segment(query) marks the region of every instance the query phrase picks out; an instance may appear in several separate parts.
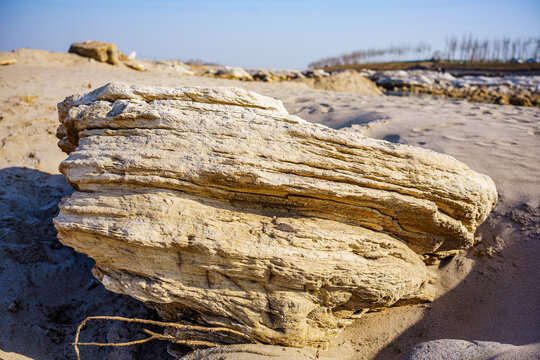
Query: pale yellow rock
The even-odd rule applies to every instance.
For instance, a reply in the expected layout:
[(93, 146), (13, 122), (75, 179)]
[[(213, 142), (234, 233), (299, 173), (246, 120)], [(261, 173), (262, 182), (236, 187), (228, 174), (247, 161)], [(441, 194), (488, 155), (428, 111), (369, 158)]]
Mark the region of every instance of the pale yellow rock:
[(0, 59), (0, 66), (3, 66), (15, 64), (19, 61), (18, 60), (13, 58), (10, 58), (6, 59)]
[(214, 76), (222, 78), (239, 80), (248, 81), (252, 81), (253, 77), (249, 73), (243, 69), (238, 67), (232, 67), (227, 66), (223, 67), (220, 67), (214, 70), (216, 71), (210, 74)]
[(61, 241), (96, 260), (94, 273), (108, 289), (135, 297), (153, 307), (169, 320), (187, 320), (232, 328), (263, 342), (292, 346), (323, 346), (363, 309), (429, 300), (427, 271), (419, 255), (471, 247), (475, 228), (484, 220), (496, 202), (496, 188), (489, 177), (477, 173), (451, 157), (423, 149), (376, 140), (315, 125), (288, 114), (280, 101), (238, 88), (160, 88), (111, 83), (88, 94), (69, 97), (58, 106), (61, 125), (57, 133), (60, 147), (70, 155), (59, 167), (77, 191), (60, 203), (60, 214), (54, 220)]
[(133, 60), (126, 60), (128, 61), (124, 61), (124, 64), (130, 68), (139, 71), (145, 71), (147, 70), (143, 63)]
[(74, 43), (70, 46), (69, 53), (73, 53), (96, 60), (102, 62), (106, 62), (114, 65), (118, 64), (120, 60), (128, 60), (125, 56), (119, 52), (116, 45), (111, 43), (107, 43), (98, 41), (86, 41), (84, 42)]

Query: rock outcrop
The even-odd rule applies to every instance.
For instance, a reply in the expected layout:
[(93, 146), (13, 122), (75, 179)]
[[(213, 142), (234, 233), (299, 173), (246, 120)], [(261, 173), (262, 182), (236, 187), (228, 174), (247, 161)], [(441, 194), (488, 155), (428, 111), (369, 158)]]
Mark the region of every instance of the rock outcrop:
[(477, 173), (455, 159), (428, 150), (376, 140), (315, 125), (288, 114), (280, 101), (238, 88), (160, 88), (111, 83), (85, 95), (71, 96), (59, 104), (59, 146), (70, 155), (59, 167), (77, 191), (61, 202), (59, 215), (54, 219), (60, 241), (95, 259), (94, 275), (111, 291), (127, 294), (157, 309), (165, 319), (228, 327), (242, 332), (259, 341), (290, 346), (321, 346), (365, 309), (429, 300), (428, 275), (419, 255), (466, 248), (473, 244), (473, 233), (495, 204), (497, 195), (491, 178)]

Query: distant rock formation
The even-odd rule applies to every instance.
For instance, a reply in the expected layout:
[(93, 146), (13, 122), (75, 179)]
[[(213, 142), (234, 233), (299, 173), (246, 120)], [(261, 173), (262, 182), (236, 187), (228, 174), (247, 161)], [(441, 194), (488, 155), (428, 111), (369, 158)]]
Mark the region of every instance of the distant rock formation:
[(68, 97), (59, 106), (59, 146), (70, 155), (59, 167), (77, 191), (60, 203), (60, 212), (54, 221), (60, 241), (95, 259), (94, 274), (109, 290), (129, 295), (158, 310), (164, 319), (230, 327), (263, 342), (291, 346), (323, 346), (364, 310), (427, 300), (432, 297), (426, 286), (429, 279), (420, 255), (471, 247), (475, 228), (484, 220), (498, 199), (493, 181), (451, 157), (420, 148), (381, 141), (312, 124), (288, 113), (280, 101), (238, 88), (160, 88), (111, 83), (88, 94)]

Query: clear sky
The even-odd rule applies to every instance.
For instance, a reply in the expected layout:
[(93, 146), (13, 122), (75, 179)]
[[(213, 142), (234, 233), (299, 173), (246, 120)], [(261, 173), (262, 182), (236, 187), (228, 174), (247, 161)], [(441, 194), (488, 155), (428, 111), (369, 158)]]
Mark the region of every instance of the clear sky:
[(139, 59), (199, 59), (237, 66), (279, 68), (305, 68), (307, 64), (323, 57), (339, 55), (359, 49), (425, 42), (442, 50), (446, 36), (470, 33), (480, 38), (540, 36), (540, 0), (373, 0), (369, 1), (321, 0), (231, 0), (118, 0), (0, 0), (0, 52), (25, 47), (66, 52), (72, 42), (91, 40), (114, 42), (125, 54), (135, 50)]

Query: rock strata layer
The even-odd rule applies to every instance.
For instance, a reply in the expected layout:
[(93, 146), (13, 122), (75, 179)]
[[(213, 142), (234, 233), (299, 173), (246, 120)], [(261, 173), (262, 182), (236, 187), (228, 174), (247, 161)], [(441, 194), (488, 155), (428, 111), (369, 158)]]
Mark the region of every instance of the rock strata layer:
[(323, 346), (362, 310), (431, 299), (426, 268), (419, 255), (466, 248), (473, 244), (473, 233), (495, 205), (497, 194), (491, 178), (477, 173), (455, 159), (428, 150), (376, 140), (315, 125), (288, 114), (280, 101), (238, 88), (161, 88), (112, 83), (87, 94), (69, 97), (59, 104), (59, 146), (70, 155), (59, 167), (77, 191), (62, 201), (55, 223), (61, 242), (95, 259), (94, 275), (110, 290), (129, 295), (157, 309), (166, 320), (194, 322), (236, 329), (259, 341), (290, 346)]

